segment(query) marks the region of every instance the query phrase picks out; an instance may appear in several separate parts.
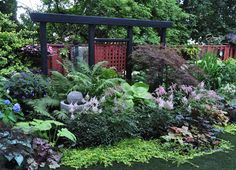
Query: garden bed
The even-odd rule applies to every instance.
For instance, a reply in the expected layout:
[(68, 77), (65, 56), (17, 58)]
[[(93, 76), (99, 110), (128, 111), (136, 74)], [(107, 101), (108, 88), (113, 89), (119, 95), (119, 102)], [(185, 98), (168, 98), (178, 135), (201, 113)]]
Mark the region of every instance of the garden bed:
[[(48, 78), (27, 68), (33, 63), (27, 61), (25, 65), (18, 60), (16, 65), (11, 58), (19, 59), (17, 56), (28, 51), (30, 56), (40, 51), (33, 46), (19, 51), (11, 50), (21, 48), (20, 41), (12, 36), (18, 37), (18, 33), (12, 31), (11, 35), (7, 32), (0, 32), (5, 38), (3, 52), (5, 56), (5, 62), (0, 72), (0, 155), (4, 157), (6, 165), (0, 166), (7, 169), (21, 169), (36, 170), (43, 167), (54, 169), (65, 166), (75, 168), (104, 169), (103, 165), (108, 169), (130, 169), (140, 167), (144, 169), (161, 168), (159, 169), (174, 168), (179, 164), (179, 168), (193, 167), (207, 168), (205, 161), (201, 166), (202, 159), (214, 158), (214, 155), (222, 155), (218, 151), (228, 152), (232, 147), (231, 143), (221, 139), (222, 129), (226, 132), (234, 132), (236, 127), (231, 123), (235, 122), (236, 100), (236, 59), (230, 59), (223, 61), (213, 54), (206, 54), (199, 59), (192, 57), (187, 61), (173, 49), (163, 49), (153, 46), (140, 46), (131, 54), (132, 68), (132, 80), (127, 81), (113, 68), (109, 68), (106, 61), (90, 66), (86, 63), (73, 63), (66, 58), (62, 62), (65, 75), (53, 70)], [(222, 161), (217, 160), (214, 165)], [(7, 16), (1, 16), (7, 20)], [(22, 66), (15, 68), (18, 64)]]

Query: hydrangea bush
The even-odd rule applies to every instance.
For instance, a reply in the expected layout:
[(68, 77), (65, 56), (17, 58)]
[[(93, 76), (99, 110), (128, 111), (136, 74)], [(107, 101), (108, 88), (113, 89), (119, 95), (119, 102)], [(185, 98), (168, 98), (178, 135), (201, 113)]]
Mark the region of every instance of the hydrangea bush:
[(0, 99), (0, 120), (1, 120), (6, 124), (11, 124), (15, 123), (19, 120), (23, 120), (24, 116), (23, 112), (22, 112), (20, 104), (15, 102), (12, 102), (9, 100)]
[(48, 90), (48, 84), (46, 80), (40, 75), (34, 74), (30, 72), (20, 72), (22, 73), (17, 73), (12, 76), (9, 80), (6, 87), (9, 92), (10, 95), (15, 98), (23, 101), (25, 99), (35, 99), (40, 98), (46, 95)]

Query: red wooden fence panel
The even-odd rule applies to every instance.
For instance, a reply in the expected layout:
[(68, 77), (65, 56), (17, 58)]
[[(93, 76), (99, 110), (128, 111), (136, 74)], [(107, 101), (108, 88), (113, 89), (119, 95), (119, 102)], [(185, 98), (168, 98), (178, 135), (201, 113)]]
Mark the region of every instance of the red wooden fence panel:
[[(115, 68), (118, 72), (123, 73), (125, 72), (126, 62), (127, 46), (127, 42), (96, 42), (95, 45), (95, 63), (97, 63), (101, 61), (108, 61), (108, 63), (107, 67), (111, 67)], [(198, 46), (201, 50), (200, 54), (201, 56), (206, 53), (209, 52), (213, 53), (217, 55), (222, 59), (225, 60), (229, 58), (235, 58), (236, 60), (236, 47), (233, 47), (229, 45), (200, 45), (202, 46)], [(64, 72), (63, 66), (57, 61), (62, 62), (62, 58), (60, 56), (60, 49), (65, 47), (61, 44), (51, 44), (47, 47), (49, 48), (50, 46), (52, 53), (48, 57), (48, 71), (57, 71), (61, 73), (65, 73)], [(183, 46), (178, 46), (175, 49), (183, 48)]]
[(125, 42), (106, 42), (104, 43), (100, 42), (96, 42), (95, 45), (95, 63), (97, 63), (101, 61), (108, 61), (108, 67), (114, 67), (118, 72), (122, 73), (125, 71), (126, 61), (127, 47), (127, 43)]
[[(217, 55), (223, 59), (223, 60), (227, 60), (229, 58), (235, 58), (236, 60), (236, 52), (235, 47), (233, 47), (230, 45), (204, 45), (200, 46), (197, 46), (201, 49), (200, 56), (201, 56), (208, 52), (213, 53)], [(221, 54), (223, 55), (220, 55)]]
[(48, 45), (48, 48), (51, 48), (51, 53), (52, 54), (48, 55), (48, 69), (49, 75), (51, 71), (57, 71), (61, 73), (64, 73), (64, 69), (62, 65), (61, 66), (60, 61), (62, 64), (62, 58), (60, 56), (60, 49), (65, 47), (63, 46), (65, 45), (55, 44), (52, 44)]

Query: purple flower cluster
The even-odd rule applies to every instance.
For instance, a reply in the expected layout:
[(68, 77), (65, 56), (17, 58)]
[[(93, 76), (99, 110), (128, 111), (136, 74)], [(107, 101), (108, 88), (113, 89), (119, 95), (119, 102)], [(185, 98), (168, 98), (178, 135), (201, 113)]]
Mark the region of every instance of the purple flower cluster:
[(173, 110), (174, 108), (174, 103), (181, 103), (184, 105), (182, 106), (187, 106), (193, 101), (209, 100), (216, 101), (221, 99), (221, 97), (214, 91), (205, 89), (204, 83), (202, 82), (196, 87), (184, 85), (181, 85), (177, 87), (176, 85), (173, 85), (166, 90), (165, 88), (161, 86), (155, 90), (153, 94), (157, 103), (161, 109), (163, 108), (169, 110)]
[(236, 34), (232, 33), (229, 33), (231, 34), (227, 34), (225, 37), (225, 40), (229, 43), (235, 45), (236, 45)]
[(4, 104), (6, 105), (10, 105), (12, 103), (8, 100), (4, 100)]
[(15, 105), (14, 103), (13, 110), (15, 113), (19, 113), (21, 110), (20, 104), (18, 103), (16, 103)]
[[(159, 108), (164, 108), (170, 110), (174, 109), (173, 99), (173, 95), (171, 92), (167, 100), (164, 100), (162, 97), (162, 96), (167, 94), (167, 93), (164, 87), (162, 86), (161, 86), (155, 90), (155, 95), (157, 96), (156, 100), (157, 104), (158, 102)], [(173, 90), (175, 88), (169, 87)]]

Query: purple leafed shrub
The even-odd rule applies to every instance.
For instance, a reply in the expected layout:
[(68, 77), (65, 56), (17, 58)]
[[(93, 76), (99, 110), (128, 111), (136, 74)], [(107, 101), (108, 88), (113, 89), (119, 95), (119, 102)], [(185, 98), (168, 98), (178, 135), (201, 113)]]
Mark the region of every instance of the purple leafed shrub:
[(202, 70), (195, 66), (187, 64), (186, 60), (178, 54), (175, 50), (166, 48), (167, 49), (161, 49), (155, 46), (138, 46), (132, 54), (132, 62), (134, 71), (143, 71), (146, 73), (147, 79), (148, 84), (150, 84), (150, 89), (151, 91), (160, 85), (164, 83), (167, 85), (171, 85), (172, 83), (176, 83), (180, 85), (183, 84), (196, 86), (200, 82), (195, 78), (198, 74), (204, 76), (204, 72)]

